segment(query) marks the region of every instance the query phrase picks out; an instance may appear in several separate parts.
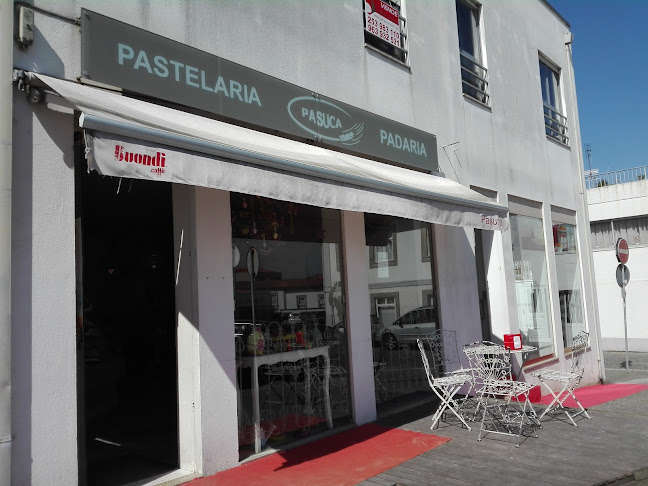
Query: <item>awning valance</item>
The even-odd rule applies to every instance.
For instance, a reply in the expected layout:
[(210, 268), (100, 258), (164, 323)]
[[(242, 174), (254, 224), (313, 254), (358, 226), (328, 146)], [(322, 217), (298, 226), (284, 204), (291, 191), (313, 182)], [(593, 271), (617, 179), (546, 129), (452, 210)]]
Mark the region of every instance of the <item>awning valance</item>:
[(502, 230), (508, 227), (507, 208), (494, 203), (484, 196), (456, 182), (443, 178), (321, 148), (124, 96), (117, 93), (37, 74), (38, 78), (82, 112), (79, 125), (86, 130), (87, 155), (90, 168), (109, 176), (156, 180), (202, 186), (329, 208), (383, 214), (440, 224)]

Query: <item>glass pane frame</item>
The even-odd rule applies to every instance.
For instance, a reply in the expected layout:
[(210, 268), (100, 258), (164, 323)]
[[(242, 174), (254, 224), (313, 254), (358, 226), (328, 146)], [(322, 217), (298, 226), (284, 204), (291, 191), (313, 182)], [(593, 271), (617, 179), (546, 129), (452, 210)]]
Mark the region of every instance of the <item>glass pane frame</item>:
[[(431, 393), (416, 341), (441, 327), (436, 292), (437, 287), (433, 240), (434, 227), (430, 224), (406, 219), (365, 213), (365, 233), (369, 263), (369, 294), (370, 298), (376, 403), (378, 408), (388, 407), (392, 400), (413, 399), (420, 394)], [(398, 257), (396, 265), (372, 266), (374, 248), (384, 246), (387, 239), (394, 236), (398, 244)]]
[[(243, 459), (269, 447), (281, 446), (327, 430), (331, 426), (346, 425), (352, 421), (352, 410), (349, 375), (349, 358), (345, 295), (344, 256), (342, 250), (342, 224), (340, 211), (244, 194), (230, 193), (235, 308), (233, 333), (235, 350), (239, 440), (239, 457)], [(247, 267), (247, 253), (252, 246), (260, 257), (256, 279), (251, 279)], [(255, 431), (260, 430), (257, 445)]]
[(512, 251), (514, 267), (515, 289), (519, 329), (521, 333), (525, 344), (538, 347), (537, 351), (529, 353), (528, 358), (534, 358), (555, 355), (555, 337), (548, 269), (548, 261), (543, 220), (539, 218), (510, 213)]
[(552, 230), (554, 243), (555, 263), (558, 297), (563, 339), (563, 345), (565, 349), (570, 349), (574, 337), (581, 331), (587, 331), (587, 324), (585, 318), (581, 272), (580, 252), (578, 246), (576, 225), (553, 221)]

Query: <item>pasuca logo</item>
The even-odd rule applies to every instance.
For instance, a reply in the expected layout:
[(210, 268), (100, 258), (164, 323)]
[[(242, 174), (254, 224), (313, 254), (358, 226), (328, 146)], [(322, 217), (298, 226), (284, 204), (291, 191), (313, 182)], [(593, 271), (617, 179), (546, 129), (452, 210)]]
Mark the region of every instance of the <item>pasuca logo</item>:
[(141, 153), (127, 151), (122, 145), (115, 145), (115, 152), (114, 156), (115, 160), (138, 164), (145, 166), (152, 166), (151, 172), (157, 175), (162, 175), (165, 171), (166, 155), (162, 152), (158, 152), (153, 156)]
[(295, 124), (308, 133), (313, 135), (317, 138), (346, 145), (354, 145), (359, 142), (363, 134), (364, 122), (356, 123), (348, 112), (327, 100), (318, 100), (312, 97), (305, 96), (292, 99), (287, 106), (289, 114)]

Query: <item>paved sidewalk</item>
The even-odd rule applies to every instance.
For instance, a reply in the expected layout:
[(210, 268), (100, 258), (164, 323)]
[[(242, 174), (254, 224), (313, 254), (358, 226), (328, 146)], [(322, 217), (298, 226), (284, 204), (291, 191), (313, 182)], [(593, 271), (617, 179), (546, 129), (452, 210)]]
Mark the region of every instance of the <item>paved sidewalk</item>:
[[(622, 484), (648, 485), (648, 390), (589, 409), (592, 421), (580, 416), (577, 428), (560, 420), (544, 421), (537, 438), (529, 437), (516, 449), (514, 438), (490, 434), (478, 443), (479, 423), (471, 431), (452, 425), (442, 423), (440, 428), (430, 431), (429, 427), (433, 404), (431, 403), (379, 420), (380, 424), (453, 438), (448, 443), (363, 482), (360, 486), (413, 486), (439, 484), (448, 485), (558, 485), (580, 485), (584, 486)], [(648, 353), (629, 353), (630, 367), (625, 371), (625, 353), (605, 353), (606, 383), (648, 383)]]

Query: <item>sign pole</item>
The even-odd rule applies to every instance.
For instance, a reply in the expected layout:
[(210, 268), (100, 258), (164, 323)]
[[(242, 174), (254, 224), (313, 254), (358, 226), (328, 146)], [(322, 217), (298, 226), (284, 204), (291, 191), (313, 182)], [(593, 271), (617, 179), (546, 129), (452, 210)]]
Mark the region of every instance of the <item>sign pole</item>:
[[(625, 347), (625, 361), (626, 371), (629, 370), (628, 349), (627, 315), (626, 308), (626, 286), (630, 278), (629, 271), (625, 264), (629, 259), (629, 246), (626, 240), (622, 238), (619, 238), (616, 243), (615, 247), (617, 259), (620, 263), (617, 268), (617, 282), (621, 288), (623, 303), (624, 325)], [(628, 272), (627, 279), (626, 278), (626, 272)]]
[[(622, 288), (623, 307), (624, 321), (625, 348), (625, 368), (627, 372), (629, 370), (628, 349), (628, 339), (627, 324), (626, 301), (626, 296), (627, 294), (625, 284)], [(622, 281), (625, 282), (625, 265), (622, 265)]]

